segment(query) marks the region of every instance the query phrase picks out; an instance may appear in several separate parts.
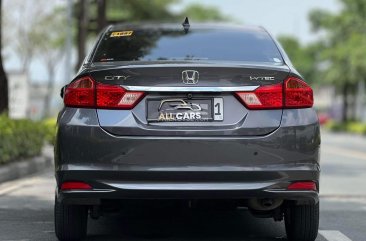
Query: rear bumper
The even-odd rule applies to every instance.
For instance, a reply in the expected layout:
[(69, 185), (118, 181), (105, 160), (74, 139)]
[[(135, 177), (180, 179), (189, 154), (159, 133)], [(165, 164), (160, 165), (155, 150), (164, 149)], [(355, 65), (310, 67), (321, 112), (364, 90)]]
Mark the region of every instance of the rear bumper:
[(275, 170), (248, 171), (194, 172), (145, 172), (121, 171), (61, 171), (56, 173), (60, 182), (76, 180), (86, 182), (91, 185), (94, 189), (82, 191), (80, 190), (64, 191), (58, 190), (59, 199), (71, 204), (96, 205), (101, 204), (102, 200), (131, 199), (238, 199), (245, 200), (253, 198), (278, 198), (286, 200), (293, 200), (302, 203), (318, 203), (318, 192), (312, 191), (290, 191), (285, 189), (292, 181), (312, 180), (318, 183), (319, 175), (319, 170), (317, 166), (297, 166), (289, 169)]
[(96, 115), (91, 113), (96, 110), (81, 109), (77, 111), (62, 114), (59, 120), (55, 157), (56, 178), (58, 188), (65, 181), (82, 181), (91, 185), (94, 189), (85, 191), (61, 191), (57, 189), (58, 200), (70, 203), (90, 205), (98, 205), (105, 199), (239, 199), (262, 198), (279, 198), (313, 203), (318, 201), (318, 193), (313, 191), (291, 191), (285, 190), (289, 184), (296, 181), (313, 181), (317, 183), (319, 189), (319, 151), (320, 139), (319, 128), (316, 116), (311, 109), (295, 110), (284, 110), (282, 124), (277, 130), (266, 136), (238, 137), (198, 137), (114, 136), (100, 128)]
[(296, 201), (297, 204), (315, 204), (319, 201), (317, 192), (313, 191), (289, 191), (281, 189), (245, 190), (150, 190), (143, 190), (139, 189), (129, 190), (119, 190), (107, 189), (105, 190), (75, 191), (63, 191), (57, 192), (58, 200), (67, 204), (84, 205), (100, 205), (102, 201), (111, 200), (145, 199), (146, 200), (161, 199), (182, 200), (180, 199), (191, 200), (209, 199), (232, 200), (246, 200), (254, 198), (260, 199), (265, 198), (280, 199), (292, 201)]

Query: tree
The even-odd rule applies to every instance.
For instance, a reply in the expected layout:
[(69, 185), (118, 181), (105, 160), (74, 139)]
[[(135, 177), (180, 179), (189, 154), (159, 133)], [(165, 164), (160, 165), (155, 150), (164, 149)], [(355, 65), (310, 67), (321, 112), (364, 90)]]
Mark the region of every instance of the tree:
[(47, 90), (44, 102), (43, 117), (44, 119), (50, 115), (51, 109), (50, 110), (54, 90), (56, 69), (61, 61), (62, 57), (64, 53), (64, 46), (66, 38), (66, 29), (64, 28), (66, 21), (66, 9), (62, 8), (57, 8), (53, 11), (39, 18), (37, 24), (42, 27), (42, 29), (38, 28), (34, 29), (34, 38), (38, 40), (38, 44), (34, 47), (36, 52), (43, 61), (48, 73), (47, 84)]
[[(18, 0), (13, 0), (7, 3), (7, 9), (17, 9), (17, 11), (7, 11), (7, 33), (12, 36), (12, 40), (9, 44), (18, 56), (21, 62), (21, 71), (27, 74), (31, 63), (34, 57), (37, 57), (44, 62), (48, 74), (48, 78), (46, 84), (48, 90), (45, 99), (43, 112), (43, 116), (49, 116), (51, 100), (53, 94), (53, 90), (55, 82), (55, 72), (62, 56), (65, 39), (65, 10), (60, 8), (55, 4), (51, 4), (46, 0), (30, 0), (26, 1)], [(24, 19), (24, 21), (18, 21), (18, 19)]]
[(231, 21), (231, 19), (227, 16), (223, 15), (217, 8), (210, 6), (206, 6), (199, 4), (191, 4), (193, 5), (189, 5), (182, 11), (181, 15), (181, 19), (186, 16), (189, 16), (190, 19), (198, 22), (215, 21), (222, 21), (220, 22), (227, 21)]
[(6, 74), (3, 66), (2, 55), (2, 10), (2, 0), (0, 0), (0, 114), (8, 111), (8, 83)]
[(80, 67), (80, 66), (84, 60), (86, 53), (86, 43), (88, 35), (89, 21), (89, 9), (88, 11), (89, 0), (79, 0), (78, 4), (77, 5), (77, 30), (78, 28), (77, 35), (77, 47), (78, 51), (77, 54), (78, 54), (77, 58), (76, 69)]
[(101, 32), (106, 25), (107, 27), (106, 5), (107, 7), (106, 0), (97, 0), (97, 32)]
[[(229, 18), (221, 14), (219, 10), (213, 7), (204, 6), (197, 4), (189, 6), (179, 13), (172, 12), (170, 8), (171, 5), (179, 2), (179, 0), (161, 0), (157, 1), (141, 0), (86, 0), (78, 0), (77, 5), (78, 14), (76, 16), (78, 24), (77, 33), (78, 59), (76, 69), (80, 66), (85, 57), (85, 49), (88, 34), (95, 35), (101, 31), (105, 27), (110, 24), (117, 23), (143, 21), (183, 21), (184, 17), (187, 16), (197, 21), (206, 21), (210, 20), (217, 21), (227, 21)], [(93, 3), (93, 7), (86, 7)], [(84, 3), (89, 2), (89, 4)]]
[(177, 19), (178, 14), (171, 12), (169, 7), (173, 4), (179, 2), (176, 0), (162, 0), (158, 1), (140, 0), (107, 0), (107, 17), (108, 23), (128, 22), (143, 21), (172, 21)]
[[(146, 1), (148, 0), (98, 0), (94, 1), (86, 0), (78, 0), (76, 7), (77, 11), (76, 17), (77, 21), (77, 49), (78, 55), (76, 69), (80, 67), (85, 57), (87, 39), (90, 33), (95, 36), (98, 33), (109, 24), (120, 22), (135, 21), (158, 20), (162, 21), (174, 19), (175, 15), (171, 13), (168, 7), (176, 1), (174, 0)], [(89, 6), (94, 3), (93, 7)], [(96, 11), (92, 10), (96, 9)]]
[[(14, 0), (7, 2), (6, 7), (9, 10), (5, 13), (7, 22), (6, 29), (9, 36), (12, 36), (11, 41), (8, 45), (15, 51), (21, 63), (21, 72), (27, 74), (30, 65), (35, 55), (35, 50), (34, 46), (38, 45), (38, 40), (34, 30), (43, 27), (38, 25), (38, 19), (43, 16), (49, 12), (51, 7), (49, 5), (47, 0), (29, 0), (25, 1), (18, 0)], [(23, 21), (19, 21), (20, 18)]]
[(278, 39), (281, 44), (286, 51), (293, 64), (296, 68), (303, 76), (306, 81), (310, 83), (317, 84), (319, 79), (319, 69), (318, 65), (320, 60), (320, 54), (322, 47), (321, 43), (316, 42), (311, 44), (303, 45), (294, 37), (288, 36), (280, 36)]
[[(328, 67), (323, 70), (324, 81), (333, 84), (341, 93), (343, 97), (343, 121), (347, 121), (355, 118), (355, 93), (358, 81), (365, 81), (366, 67), (366, 36), (366, 2), (363, 0), (341, 0), (343, 8), (340, 12), (335, 14), (324, 10), (314, 10), (310, 16), (310, 20), (315, 31), (320, 31), (325, 33), (322, 41), (325, 47), (321, 57), (323, 62)], [(350, 112), (350, 105), (352, 108)]]

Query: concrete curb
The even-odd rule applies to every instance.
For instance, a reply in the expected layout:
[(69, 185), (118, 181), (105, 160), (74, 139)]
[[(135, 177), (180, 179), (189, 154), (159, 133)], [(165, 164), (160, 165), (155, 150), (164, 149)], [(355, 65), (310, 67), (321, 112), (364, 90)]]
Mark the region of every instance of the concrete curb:
[(13, 163), (6, 164), (2, 166), (0, 166), (0, 183), (6, 182), (9, 181), (23, 177), (27, 175), (33, 174), (41, 171), (52, 166), (53, 165), (53, 161), (52, 154), (51, 156), (49, 150), (45, 150), (41, 156), (36, 157), (28, 159)]

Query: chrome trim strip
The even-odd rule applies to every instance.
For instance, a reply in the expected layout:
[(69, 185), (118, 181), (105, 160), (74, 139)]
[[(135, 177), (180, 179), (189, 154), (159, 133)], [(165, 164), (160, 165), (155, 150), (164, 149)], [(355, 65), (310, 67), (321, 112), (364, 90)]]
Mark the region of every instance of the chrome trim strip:
[(109, 189), (97, 189), (83, 190), (74, 189), (70, 190), (64, 190), (61, 192), (66, 193), (107, 193), (114, 192), (117, 190)]
[(226, 92), (247, 91), (253, 91), (259, 87), (260, 86), (249, 86), (227, 87), (192, 87), (194, 86), (186, 87), (169, 87), (147, 86), (125, 86), (121, 85), (121, 87), (122, 87), (129, 91), (134, 91), (155, 92)]
[(242, 183), (238, 182), (224, 183), (138, 183), (132, 182), (130, 183), (107, 183), (111, 186), (119, 189), (132, 190), (253, 190), (262, 189), (274, 184), (275, 183)]

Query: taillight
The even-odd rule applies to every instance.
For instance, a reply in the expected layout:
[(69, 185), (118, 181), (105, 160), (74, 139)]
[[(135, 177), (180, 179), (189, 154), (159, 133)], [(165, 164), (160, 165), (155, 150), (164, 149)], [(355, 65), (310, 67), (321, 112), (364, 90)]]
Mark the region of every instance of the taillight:
[(82, 182), (63, 182), (61, 186), (61, 190), (91, 190), (92, 188), (89, 184)]
[(250, 109), (278, 109), (283, 107), (283, 94), (282, 83), (274, 85), (264, 86), (258, 88), (253, 92), (238, 92), (236, 93), (243, 103)]
[(65, 90), (64, 96), (64, 100), (65, 106), (72, 107), (94, 107), (95, 105), (95, 82), (89, 77), (83, 77), (69, 84)]
[(300, 79), (295, 77), (288, 77), (284, 82), (284, 84), (280, 83), (279, 84), (262, 86), (258, 88), (254, 91), (246, 92), (236, 92), (236, 94), (245, 106), (249, 109), (270, 109), (293, 108), (307, 108), (313, 106), (313, 92), (310, 86)]
[(313, 92), (310, 86), (306, 83), (300, 79), (293, 77), (289, 77), (285, 82), (285, 104), (284, 102), (285, 108), (301, 108), (312, 107), (313, 105)]
[(144, 95), (144, 92), (135, 92), (127, 91), (123, 88), (119, 86), (113, 85), (109, 85), (97, 83), (90, 77), (86, 76), (79, 79), (73, 82), (66, 88), (64, 96), (64, 100), (65, 106), (71, 107), (75, 107), (111, 109), (131, 109), (141, 100)]
[(291, 184), (286, 188), (289, 190), (303, 190), (312, 191), (316, 191), (317, 189), (316, 183), (311, 181), (306, 181), (308, 182), (295, 182)]
[(97, 108), (114, 109), (130, 109), (134, 107), (141, 99), (144, 95), (144, 92), (133, 92), (127, 91), (123, 88), (119, 86), (102, 84), (98, 83), (96, 88), (97, 90)]

